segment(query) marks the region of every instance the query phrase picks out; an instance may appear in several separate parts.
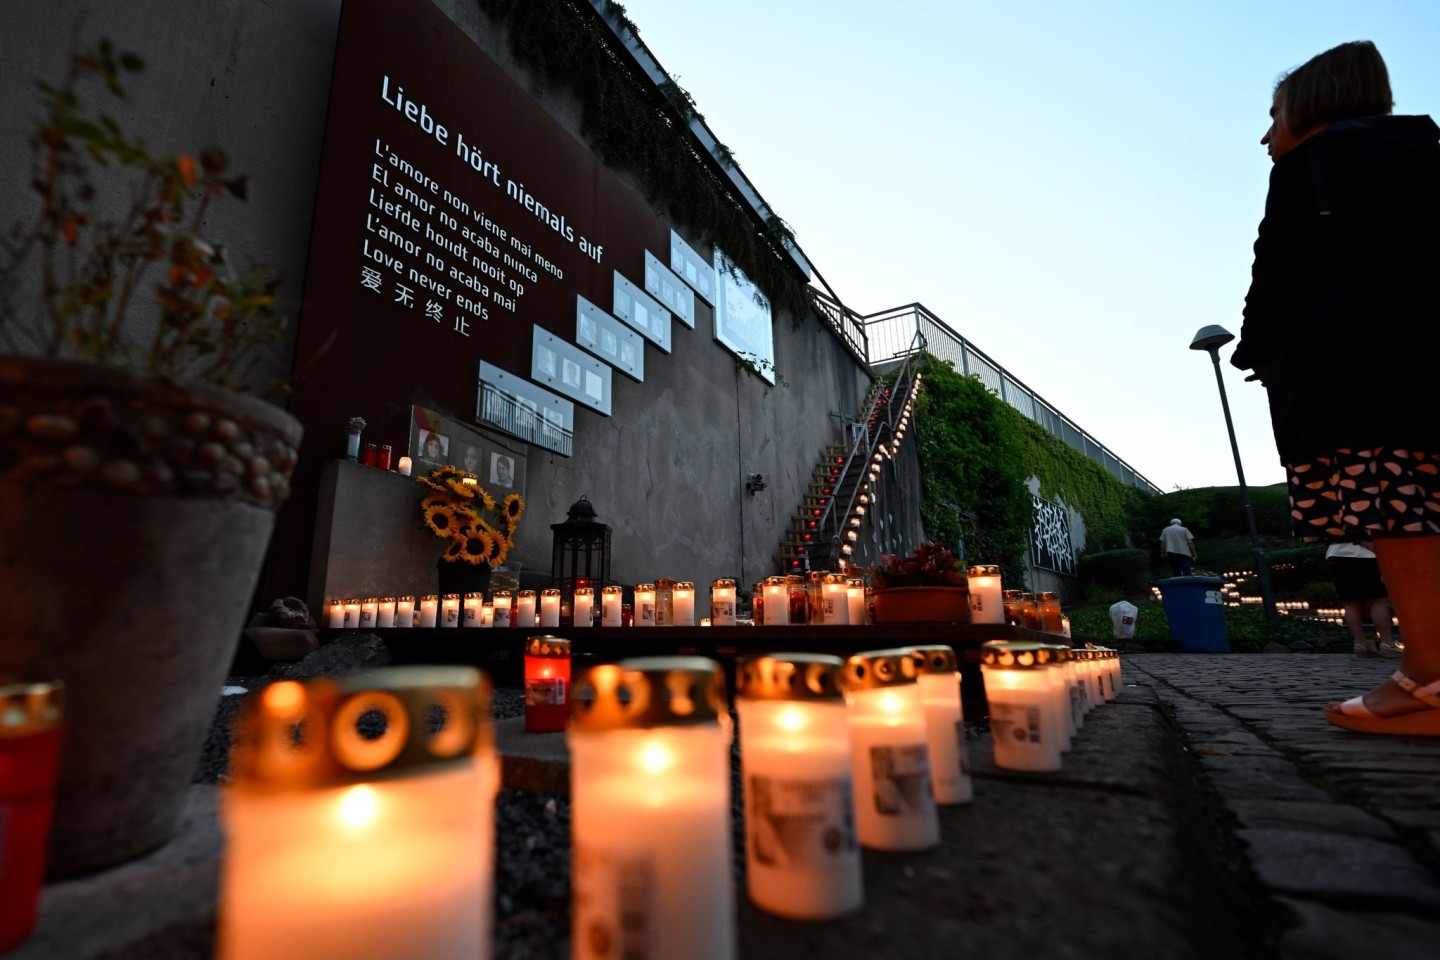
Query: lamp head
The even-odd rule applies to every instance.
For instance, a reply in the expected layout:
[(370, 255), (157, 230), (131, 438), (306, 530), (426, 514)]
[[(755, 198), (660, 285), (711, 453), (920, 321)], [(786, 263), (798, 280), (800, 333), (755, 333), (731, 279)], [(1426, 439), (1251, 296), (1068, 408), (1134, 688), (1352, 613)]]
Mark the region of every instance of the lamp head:
[(1212, 351), (1235, 339), (1234, 335), (1219, 325), (1208, 325), (1197, 331), (1190, 345), (1190, 349)]

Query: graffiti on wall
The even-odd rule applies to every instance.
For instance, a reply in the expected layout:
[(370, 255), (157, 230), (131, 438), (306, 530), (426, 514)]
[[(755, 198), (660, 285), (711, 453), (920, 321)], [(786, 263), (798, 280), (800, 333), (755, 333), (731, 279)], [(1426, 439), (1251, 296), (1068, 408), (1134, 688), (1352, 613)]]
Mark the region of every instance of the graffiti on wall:
[(1030, 535), (1031, 560), (1034, 566), (1073, 576), (1077, 571), (1077, 562), (1071, 539), (1068, 513), (1062, 506), (1032, 495), (1035, 509), (1035, 519)]

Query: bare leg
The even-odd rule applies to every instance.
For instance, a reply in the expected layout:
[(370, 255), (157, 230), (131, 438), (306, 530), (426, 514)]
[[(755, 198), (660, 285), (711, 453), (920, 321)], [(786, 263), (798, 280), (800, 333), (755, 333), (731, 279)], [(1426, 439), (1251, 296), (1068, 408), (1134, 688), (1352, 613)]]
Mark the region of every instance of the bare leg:
[[(1374, 547), (1396, 614), (1406, 625), (1406, 647), (1399, 669), (1417, 683), (1425, 685), (1440, 679), (1440, 534), (1410, 537), (1375, 537)], [(1388, 680), (1384, 684), (1366, 693), (1364, 699), (1366, 707), (1379, 716), (1393, 716), (1429, 708)]]
[(1394, 640), (1391, 621), (1392, 611), (1387, 598), (1381, 597), (1369, 601), (1369, 609), (1371, 620), (1376, 630), (1382, 645), (1394, 647)]
[[(1373, 643), (1368, 639), (1364, 630), (1363, 621), (1364, 615), (1361, 601), (1345, 600), (1343, 604), (1343, 619), (1351, 634), (1354, 646), (1378, 653)], [(1361, 652), (1357, 649), (1357, 653)]]

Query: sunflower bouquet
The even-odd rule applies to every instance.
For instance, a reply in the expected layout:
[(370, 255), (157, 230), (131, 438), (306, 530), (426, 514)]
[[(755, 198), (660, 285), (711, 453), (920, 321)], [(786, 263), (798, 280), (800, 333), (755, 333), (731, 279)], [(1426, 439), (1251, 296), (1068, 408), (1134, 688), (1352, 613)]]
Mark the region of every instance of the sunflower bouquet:
[(513, 545), (515, 532), (525, 508), (523, 499), (518, 493), (511, 493), (498, 503), (477, 481), (473, 475), (453, 466), (445, 466), (416, 479), (430, 491), (420, 502), (424, 525), (435, 535), (449, 541), (442, 559), (452, 563), (488, 564), (493, 568), (502, 564)]

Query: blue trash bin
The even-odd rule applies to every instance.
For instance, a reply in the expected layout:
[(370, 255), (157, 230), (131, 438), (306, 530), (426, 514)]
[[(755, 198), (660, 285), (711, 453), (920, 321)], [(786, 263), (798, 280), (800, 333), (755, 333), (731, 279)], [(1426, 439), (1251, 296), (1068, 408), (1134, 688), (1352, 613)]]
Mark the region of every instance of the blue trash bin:
[(1161, 591), (1162, 600), (1172, 635), (1182, 651), (1202, 653), (1229, 653), (1230, 649), (1222, 593), (1223, 580), (1215, 577), (1190, 576), (1157, 580), (1154, 585)]

